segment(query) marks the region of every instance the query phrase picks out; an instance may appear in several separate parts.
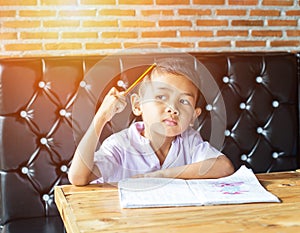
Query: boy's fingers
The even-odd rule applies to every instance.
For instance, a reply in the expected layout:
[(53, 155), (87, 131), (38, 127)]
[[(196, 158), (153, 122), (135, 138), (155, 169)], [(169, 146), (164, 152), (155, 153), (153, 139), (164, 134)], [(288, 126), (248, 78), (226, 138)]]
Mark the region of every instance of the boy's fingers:
[(117, 89), (114, 87), (113, 87), (109, 90), (108, 94), (112, 94), (110, 95), (115, 94), (116, 94)]

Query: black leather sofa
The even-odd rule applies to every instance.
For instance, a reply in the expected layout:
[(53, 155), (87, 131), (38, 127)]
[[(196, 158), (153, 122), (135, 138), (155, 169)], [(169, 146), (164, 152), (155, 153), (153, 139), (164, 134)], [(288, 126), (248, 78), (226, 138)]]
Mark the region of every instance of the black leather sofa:
[[(0, 125), (1, 129), (0, 148), (0, 218), (2, 233), (31, 232), (64, 232), (64, 227), (61, 221), (53, 199), (54, 186), (68, 183), (67, 172), (76, 146), (88, 125), (105, 92), (113, 85), (121, 86), (119, 80), (126, 84), (130, 84), (157, 58), (163, 56), (182, 56), (177, 54), (150, 54), (146, 55), (117, 55), (106, 57), (71, 57), (5, 58), (0, 60)], [(204, 138), (211, 141), (229, 157), (237, 168), (243, 164), (253, 169), (255, 173), (289, 170), (300, 168), (299, 145), (299, 92), (300, 56), (296, 53), (274, 52), (270, 53), (194, 53), (192, 58), (195, 65), (206, 78), (203, 82), (203, 97), (200, 101), (203, 111), (195, 127), (200, 130)], [(124, 112), (107, 125), (102, 139), (111, 133), (120, 130), (135, 120), (130, 114), (130, 108), (126, 108)]]

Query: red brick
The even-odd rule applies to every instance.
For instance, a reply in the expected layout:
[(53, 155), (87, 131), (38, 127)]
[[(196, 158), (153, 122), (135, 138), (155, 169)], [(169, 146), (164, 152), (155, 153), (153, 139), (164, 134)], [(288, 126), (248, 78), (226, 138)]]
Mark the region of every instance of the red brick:
[(21, 32), (20, 34), (20, 38), (23, 39), (58, 39), (58, 33), (56, 32)]
[(44, 21), (43, 24), (44, 27), (79, 27), (80, 25), (80, 21), (78, 20), (50, 20), (48, 21)]
[(2, 24), (3, 27), (12, 28), (36, 28), (40, 26), (41, 25), (40, 21), (36, 21), (28, 20), (25, 21), (21, 20), (23, 21), (19, 21), (15, 20), (17, 21), (4, 21)]
[(159, 5), (189, 5), (190, 1), (188, 0), (156, 0), (156, 4)]
[(0, 40), (4, 40), (17, 39), (17, 33), (13, 32), (2, 32), (4, 33), (0, 33)]
[(93, 9), (94, 10), (63, 10), (59, 12), (59, 16), (96, 16), (96, 13), (97, 11)]
[(286, 33), (287, 31), (287, 36), (293, 37), (300, 36), (300, 30), (287, 30)]
[(266, 42), (264, 41), (236, 41), (236, 47), (264, 47), (266, 46)]
[(102, 32), (101, 35), (102, 38), (130, 38), (128, 39), (133, 38), (137, 38), (137, 32), (110, 32), (104, 31), (106, 32)]
[(178, 9), (178, 14), (181, 15), (190, 15), (194, 16), (205, 15), (211, 15), (212, 12), (210, 11), (212, 10), (206, 9), (201, 10), (203, 9)]
[(202, 41), (198, 43), (198, 47), (231, 47), (231, 42), (229, 41)]
[(294, 0), (263, 0), (262, 3), (263, 6), (292, 6), (294, 2)]
[(55, 5), (53, 6), (62, 5), (71, 5), (76, 6), (77, 4), (77, 0), (62, 0), (64, 1), (58, 0), (39, 0), (41, 1), (41, 5)]
[(167, 27), (174, 26), (172, 27), (176, 26), (174, 27), (182, 26), (186, 26), (191, 27), (192, 25), (191, 21), (187, 20), (162, 20), (160, 21), (159, 22), (159, 26), (162, 27)]
[(130, 10), (114, 9), (101, 9), (100, 11), (99, 9), (99, 14), (105, 16), (135, 16), (135, 10)]
[(298, 24), (297, 20), (268, 20), (268, 25), (271, 26), (297, 26)]
[(180, 31), (180, 36), (183, 37), (213, 37), (213, 32), (211, 31)]
[(83, 27), (118, 27), (118, 21), (116, 20), (107, 21), (105, 20), (93, 21), (87, 20), (89, 21), (83, 21), (83, 24), (82, 22)]
[(15, 17), (16, 15), (16, 11), (12, 10), (6, 10), (8, 11), (0, 10), (0, 17)]
[(228, 26), (228, 21), (226, 20), (208, 20), (204, 19), (206, 20), (197, 20), (196, 22), (197, 26)]
[(140, 1), (134, 0), (119, 0), (119, 5), (149, 5), (153, 4), (153, 0), (144, 0)]
[(67, 50), (80, 49), (82, 48), (81, 43), (76, 43), (72, 42), (74, 43), (51, 43), (45, 44), (45, 48), (48, 50)]
[(121, 43), (115, 43), (111, 42), (109, 43), (87, 43), (85, 47), (87, 47), (85, 48), (89, 50), (100, 49), (120, 49), (121, 47)]
[(194, 43), (184, 42), (162, 42), (161, 45), (164, 46), (176, 48), (192, 48), (194, 47)]
[(248, 31), (246, 30), (221, 30), (217, 31), (217, 36), (240, 36), (247, 37), (248, 35)]
[(142, 32), (142, 37), (145, 38), (161, 38), (172, 37), (176, 37), (176, 31), (145, 31), (147, 32)]
[(37, 0), (0, 0), (0, 6), (33, 6), (37, 5)]
[(20, 10), (19, 15), (22, 17), (45, 17), (56, 16), (56, 11), (44, 10)]
[(173, 10), (141, 10), (141, 15), (145, 16), (158, 15), (166, 16), (170, 16), (174, 15), (174, 14)]
[(27, 43), (25, 44), (21, 43), (17, 43), (15, 44), (8, 44), (4, 45), (4, 47), (6, 51), (27, 51), (38, 50), (42, 50), (42, 44), (40, 43), (31, 43), (33, 44)]
[(148, 21), (134, 20), (132, 21), (121, 21), (120, 23), (121, 27), (155, 27), (155, 24), (157, 24), (153, 21)]
[(139, 49), (142, 48), (159, 48), (159, 44), (156, 42), (157, 43), (152, 42), (146, 43), (148, 42), (136, 43), (130, 42), (127, 42), (123, 43), (123, 44), (125, 48), (130, 48), (134, 49), (135, 48)]
[(263, 26), (264, 24), (263, 20), (232, 20), (232, 26)]
[(273, 30), (275, 31), (269, 30), (253, 30), (251, 33), (252, 36), (263, 37), (281, 37), (283, 35), (282, 31), (278, 30)]
[(300, 16), (300, 10), (288, 10), (290, 11), (286, 11), (286, 15), (289, 16)]
[(280, 16), (280, 10), (251, 10), (250, 12), (250, 16)]
[(195, 4), (204, 5), (223, 5), (225, 4), (225, 0), (193, 0), (194, 5)]
[(247, 10), (226, 10), (228, 9), (224, 10), (226, 9), (222, 10), (223, 9), (219, 10), (216, 10), (216, 15), (224, 15), (231, 16), (229, 15), (238, 16), (245, 16), (247, 12), (245, 11)]
[(228, 0), (228, 4), (231, 5), (258, 5), (258, 0)]
[(300, 41), (298, 40), (279, 40), (277, 41), (271, 41), (270, 44), (272, 47), (296, 47), (300, 46)]
[(95, 39), (98, 38), (98, 33), (96, 32), (63, 32), (62, 34), (62, 38), (65, 39), (65, 38), (68, 39), (77, 38), (78, 40), (78, 38), (82, 39), (91, 38)]
[(116, 4), (116, 0), (80, 0), (80, 4), (83, 5), (114, 5)]

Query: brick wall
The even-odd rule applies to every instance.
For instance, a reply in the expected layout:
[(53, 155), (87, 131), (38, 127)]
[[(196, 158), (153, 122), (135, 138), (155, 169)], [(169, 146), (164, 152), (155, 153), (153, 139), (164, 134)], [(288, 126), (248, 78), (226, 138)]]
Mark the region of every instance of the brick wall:
[[(83, 55), (108, 54), (137, 46), (149, 46), (151, 51), (166, 51), (176, 48), (183, 52), (213, 51), (300, 51), (300, 0), (0, 0), (0, 57), (15, 56), (34, 56)], [(132, 49), (128, 52), (137, 50)]]

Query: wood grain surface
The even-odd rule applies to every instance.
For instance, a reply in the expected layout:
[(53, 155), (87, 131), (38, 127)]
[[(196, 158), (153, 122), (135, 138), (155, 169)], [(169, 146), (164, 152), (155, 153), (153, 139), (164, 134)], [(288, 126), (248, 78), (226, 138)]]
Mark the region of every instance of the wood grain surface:
[(270, 232), (300, 232), (300, 172), (296, 171), (292, 172), (286, 172), (262, 174), (256, 174), (263, 186), (281, 199), (282, 203), (259, 203), (226, 205), (187, 207), (150, 208), (136, 209), (120, 209), (118, 191), (116, 186), (107, 184), (91, 185), (79, 187), (71, 185), (57, 186), (55, 189), (55, 200), (68, 233), (77, 232), (155, 232), (162, 232), (166, 233), (175, 232), (182, 232), (186, 233), (191, 232), (253, 232), (257, 233)]

